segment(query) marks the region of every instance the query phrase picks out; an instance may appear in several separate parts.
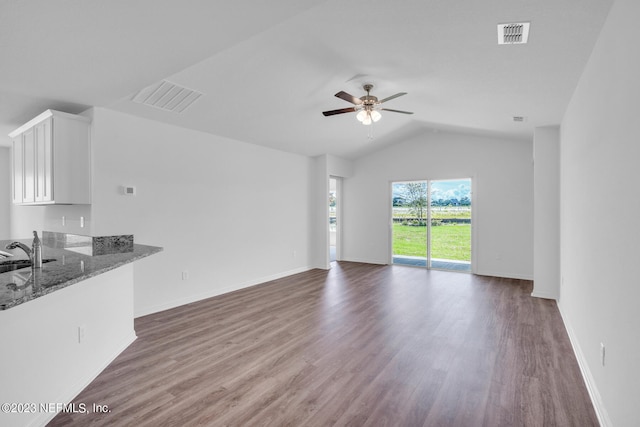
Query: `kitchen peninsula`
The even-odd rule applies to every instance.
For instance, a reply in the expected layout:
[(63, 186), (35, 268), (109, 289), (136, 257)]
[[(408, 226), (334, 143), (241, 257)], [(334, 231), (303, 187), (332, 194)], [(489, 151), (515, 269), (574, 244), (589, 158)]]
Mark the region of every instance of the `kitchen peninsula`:
[[(42, 259), (49, 260), (40, 269), (24, 268), (0, 274), (0, 337), (4, 348), (0, 355), (0, 403), (67, 404), (111, 362), (136, 339), (133, 320), (134, 275), (133, 262), (161, 251), (162, 248), (133, 243), (133, 236), (92, 237), (43, 232)], [(45, 425), (56, 413), (37, 411), (0, 413), (0, 425)], [(20, 249), (3, 250), (12, 241), (0, 241), (0, 249), (15, 256), (1, 259), (0, 263), (16, 259), (27, 259), (27, 254)], [(31, 247), (31, 239), (26, 239), (19, 242)]]
[[(113, 236), (96, 238), (85, 236), (46, 232), (43, 235), (45, 245), (43, 249), (43, 258), (53, 260), (44, 264), (41, 269), (34, 269), (28, 268), (16, 270), (8, 273), (0, 274), (0, 310), (5, 310), (67, 287), (163, 250), (158, 247), (137, 244), (133, 244), (133, 236)], [(93, 243), (96, 239), (116, 241), (120, 244), (104, 244), (94, 250)], [(26, 254), (22, 250), (16, 249), (11, 252), (16, 256), (10, 259), (20, 260), (26, 258)], [(0, 248), (4, 248), (12, 241), (0, 241)], [(29, 247), (31, 240), (18, 240)], [(0, 265), (7, 260), (0, 259)]]

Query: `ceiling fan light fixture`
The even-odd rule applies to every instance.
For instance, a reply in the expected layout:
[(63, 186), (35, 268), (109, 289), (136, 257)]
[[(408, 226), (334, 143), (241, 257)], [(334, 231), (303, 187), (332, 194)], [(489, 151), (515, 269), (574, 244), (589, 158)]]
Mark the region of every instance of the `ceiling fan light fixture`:
[(374, 110), (370, 107), (360, 110), (356, 116), (357, 120), (361, 122), (364, 125), (369, 125), (380, 120), (382, 115), (379, 111)]

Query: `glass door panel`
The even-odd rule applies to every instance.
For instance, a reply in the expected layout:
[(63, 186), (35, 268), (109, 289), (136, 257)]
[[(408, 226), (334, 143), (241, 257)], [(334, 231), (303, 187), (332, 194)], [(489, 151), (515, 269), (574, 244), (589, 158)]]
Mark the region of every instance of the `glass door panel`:
[(394, 264), (400, 264), (418, 266), (427, 266), (427, 222), (428, 218), (427, 199), (427, 181), (414, 181), (412, 182), (397, 182), (392, 184), (392, 260)]
[(429, 182), (430, 216), (430, 268), (462, 271), (471, 271), (471, 179), (457, 179), (455, 180), (434, 180)]

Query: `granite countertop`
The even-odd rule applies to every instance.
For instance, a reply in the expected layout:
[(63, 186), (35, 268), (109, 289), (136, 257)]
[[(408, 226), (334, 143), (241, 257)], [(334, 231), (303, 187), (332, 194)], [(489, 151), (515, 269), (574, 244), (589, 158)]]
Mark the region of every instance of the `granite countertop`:
[[(97, 255), (91, 255), (80, 253), (76, 250), (70, 250), (43, 244), (42, 249), (42, 259), (55, 259), (55, 261), (44, 263), (41, 269), (24, 268), (0, 274), (0, 311), (5, 310), (56, 291), (158, 252), (163, 248), (132, 243), (129, 251)], [(28, 259), (27, 255), (21, 249), (5, 250), (6, 245), (12, 242), (8, 240), (0, 240), (0, 249), (13, 254), (13, 257), (0, 259), (0, 263), (11, 260)], [(19, 241), (31, 247), (32, 238)]]

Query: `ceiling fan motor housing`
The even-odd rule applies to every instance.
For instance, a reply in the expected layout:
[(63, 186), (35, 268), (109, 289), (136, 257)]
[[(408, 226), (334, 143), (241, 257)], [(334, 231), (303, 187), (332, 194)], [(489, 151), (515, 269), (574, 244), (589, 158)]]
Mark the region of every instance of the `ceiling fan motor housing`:
[[(376, 96), (372, 96), (371, 97), (370, 92), (374, 85), (370, 84), (365, 84), (364, 83), (363, 88), (367, 93), (368, 94), (359, 98), (363, 101), (365, 107), (371, 107), (378, 103), (378, 99)], [(366, 108), (369, 109), (371, 108)]]
[(367, 105), (374, 105), (378, 103), (378, 98), (375, 96), (365, 95), (367, 96), (360, 97), (360, 98), (366, 106)]

